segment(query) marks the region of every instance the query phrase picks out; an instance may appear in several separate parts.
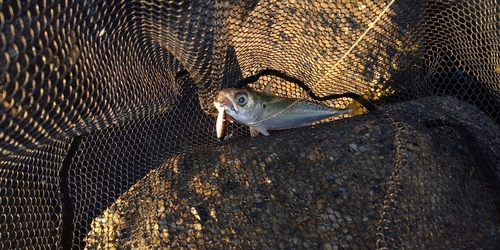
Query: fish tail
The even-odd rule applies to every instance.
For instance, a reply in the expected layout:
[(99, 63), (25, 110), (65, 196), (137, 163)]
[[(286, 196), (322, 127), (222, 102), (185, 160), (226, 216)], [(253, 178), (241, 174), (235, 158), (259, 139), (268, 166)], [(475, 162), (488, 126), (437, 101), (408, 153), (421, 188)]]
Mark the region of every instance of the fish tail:
[(349, 104), (342, 110), (345, 113), (343, 114), (351, 115), (355, 115), (357, 110), (360, 109), (360, 104), (359, 102), (355, 100)]
[(366, 105), (374, 105), (367, 100), (365, 96), (361, 96), (349, 104), (344, 108), (345, 114), (351, 115), (354, 116), (362, 114), (368, 112), (366, 111), (371, 109)]

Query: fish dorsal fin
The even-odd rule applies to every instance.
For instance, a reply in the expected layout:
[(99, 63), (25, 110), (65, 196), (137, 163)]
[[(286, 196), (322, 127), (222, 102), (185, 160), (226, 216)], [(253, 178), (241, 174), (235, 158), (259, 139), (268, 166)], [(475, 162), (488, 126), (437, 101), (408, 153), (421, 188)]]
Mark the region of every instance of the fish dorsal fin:
[(272, 84), (270, 81), (265, 87), (263, 91), (263, 93), (270, 94), (272, 93)]

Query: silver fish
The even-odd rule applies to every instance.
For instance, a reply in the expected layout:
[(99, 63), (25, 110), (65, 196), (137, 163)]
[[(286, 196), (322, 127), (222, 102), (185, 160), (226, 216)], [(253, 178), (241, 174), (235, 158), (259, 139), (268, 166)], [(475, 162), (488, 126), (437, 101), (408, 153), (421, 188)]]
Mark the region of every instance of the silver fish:
[(324, 119), (349, 113), (354, 111), (354, 107), (350, 104), (344, 109), (334, 109), (326, 106), (303, 100), (276, 96), (270, 93), (270, 85), (267, 85), (263, 93), (251, 90), (231, 88), (220, 90), (214, 104), (219, 111), (224, 110), (226, 115), (226, 119), (230, 121), (236, 121), (245, 125), (249, 126), (252, 137), (258, 136), (259, 132), (266, 136), (269, 135), (268, 130), (275, 130), (286, 129), (310, 125), (315, 122)]

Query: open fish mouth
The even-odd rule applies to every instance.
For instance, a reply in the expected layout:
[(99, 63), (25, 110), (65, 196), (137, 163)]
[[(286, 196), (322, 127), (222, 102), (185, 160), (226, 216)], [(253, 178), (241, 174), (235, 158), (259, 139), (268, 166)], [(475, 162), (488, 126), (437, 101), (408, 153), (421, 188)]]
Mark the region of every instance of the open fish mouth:
[(217, 110), (224, 109), (228, 110), (235, 111), (234, 106), (231, 100), (228, 98), (222, 95), (217, 96), (219, 97), (214, 102), (214, 104), (217, 109)]
[(237, 121), (231, 116), (226, 113), (225, 116), (226, 120), (232, 123)]
[[(235, 111), (232, 103), (229, 99), (222, 96), (223, 97), (219, 98), (215, 101), (214, 100), (214, 105), (219, 112), (224, 112), (228, 109), (229, 110)], [(227, 115), (227, 111), (225, 114), (225, 119), (231, 123), (236, 122), (236, 119), (228, 114)]]

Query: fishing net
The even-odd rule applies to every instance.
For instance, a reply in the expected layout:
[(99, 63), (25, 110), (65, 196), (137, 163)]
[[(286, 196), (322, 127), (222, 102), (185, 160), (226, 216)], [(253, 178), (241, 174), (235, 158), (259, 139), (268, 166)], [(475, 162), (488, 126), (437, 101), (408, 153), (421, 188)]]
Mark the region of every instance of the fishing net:
[[(500, 135), (498, 110), (500, 106), (499, 6), (496, 1), (271, 1), (0, 1), (0, 76), (0, 249), (297, 249), (496, 249), (500, 240)], [(251, 137), (247, 126), (228, 122), (225, 141), (216, 138), (214, 100), (219, 90), (229, 87), (261, 89), (269, 83), (277, 96), (303, 99), (341, 109), (356, 99), (361, 102), (356, 112), (307, 127), (271, 132), (270, 136)]]

